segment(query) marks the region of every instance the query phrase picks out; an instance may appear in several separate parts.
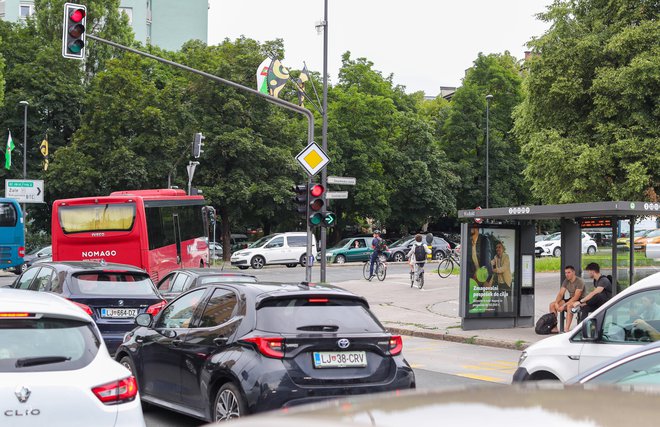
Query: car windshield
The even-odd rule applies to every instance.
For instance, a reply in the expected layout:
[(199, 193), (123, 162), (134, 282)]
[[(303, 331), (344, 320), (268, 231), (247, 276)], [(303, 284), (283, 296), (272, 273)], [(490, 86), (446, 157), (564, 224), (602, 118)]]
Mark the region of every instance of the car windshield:
[(340, 249), (345, 247), (351, 240), (352, 239), (343, 239), (340, 241), (330, 249)]
[(409, 237), (406, 238), (402, 238), (396, 241), (390, 245), (388, 246), (392, 247), (407, 246), (407, 243), (413, 239)]
[(201, 277), (199, 281), (201, 286), (214, 283), (257, 283), (257, 278), (253, 276), (235, 275), (219, 275), (217, 276), (209, 276)]
[(306, 330), (311, 331), (314, 326), (332, 328), (333, 332), (346, 333), (375, 332), (383, 332), (383, 327), (373, 315), (360, 301), (348, 299), (334, 299), (330, 298), (324, 303), (315, 298), (311, 300), (307, 298), (293, 298), (289, 299), (278, 299), (266, 302), (257, 312), (257, 328), (265, 332), (284, 333), (299, 333)]
[(92, 324), (88, 322), (55, 318), (41, 317), (37, 318), (3, 319), (0, 322), (0, 372), (17, 372), (55, 370), (69, 370), (78, 369), (88, 364), (97, 353), (100, 343), (93, 330)]
[(269, 236), (265, 236), (259, 239), (255, 242), (250, 245), (249, 244), (249, 248), (259, 248), (265, 245), (274, 235), (267, 235)]
[(99, 272), (91, 272), (79, 273), (73, 276), (71, 283), (73, 293), (83, 295), (126, 296), (152, 296), (157, 295), (149, 276), (143, 273), (117, 272), (101, 271)]

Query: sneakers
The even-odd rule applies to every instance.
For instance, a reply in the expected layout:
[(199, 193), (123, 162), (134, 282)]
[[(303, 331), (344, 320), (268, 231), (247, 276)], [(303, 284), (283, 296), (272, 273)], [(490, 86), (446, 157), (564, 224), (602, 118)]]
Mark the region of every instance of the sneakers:
[(372, 280), (375, 275), (372, 274), (367, 280), (369, 281), (373, 281)]

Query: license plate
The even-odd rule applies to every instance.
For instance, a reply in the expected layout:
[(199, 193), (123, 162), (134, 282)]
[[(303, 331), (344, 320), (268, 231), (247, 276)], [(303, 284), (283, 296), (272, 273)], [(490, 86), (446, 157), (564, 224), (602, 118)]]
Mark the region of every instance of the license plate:
[(114, 308), (101, 308), (101, 316), (107, 318), (135, 318), (138, 313), (138, 309)]
[(367, 363), (366, 352), (362, 351), (351, 351), (347, 352), (313, 352), (314, 366), (316, 368), (336, 368), (359, 367), (366, 367)]

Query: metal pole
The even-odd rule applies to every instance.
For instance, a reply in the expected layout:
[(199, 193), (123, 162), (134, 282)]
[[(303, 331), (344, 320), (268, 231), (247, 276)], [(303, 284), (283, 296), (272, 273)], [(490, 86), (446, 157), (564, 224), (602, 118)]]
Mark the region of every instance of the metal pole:
[(24, 107), (24, 127), (23, 150), (23, 179), (27, 179), (27, 126), (28, 104), (29, 103), (25, 102)]
[[(324, 0), (324, 22), (323, 45), (323, 93), (322, 116), (322, 148), (327, 153), (328, 108), (327, 104), (328, 92), (328, 0)], [(326, 282), (326, 275), (327, 261), (326, 257), (327, 235), (327, 231), (326, 227), (321, 227), (320, 280), (323, 284)], [(323, 167), (321, 174), (322, 186), (327, 190), (327, 167)], [(327, 210), (327, 200), (324, 192), (323, 200), (324, 202), (324, 210)]]
[(489, 208), (489, 105), (492, 95), (487, 95), (486, 98), (487, 102), (486, 133), (486, 208)]
[[(310, 260), (312, 253), (312, 232), (310, 224), (309, 219), (311, 213), (310, 206), (309, 202), (306, 204), (306, 230), (307, 234), (306, 251), (305, 276), (305, 282), (310, 283), (312, 280), (312, 266)], [(310, 189), (312, 185), (312, 176), (309, 174), (307, 182), (307, 190), (308, 194)], [(309, 200), (309, 195), (308, 197), (308, 202)]]
[(635, 227), (636, 217), (632, 215), (629, 219), (629, 226), (630, 224), (629, 231), (630, 242), (629, 261), (629, 268), (628, 275), (629, 277), (628, 286), (631, 286), (633, 283), (635, 271), (634, 261), (635, 263), (634, 245), (634, 241)]

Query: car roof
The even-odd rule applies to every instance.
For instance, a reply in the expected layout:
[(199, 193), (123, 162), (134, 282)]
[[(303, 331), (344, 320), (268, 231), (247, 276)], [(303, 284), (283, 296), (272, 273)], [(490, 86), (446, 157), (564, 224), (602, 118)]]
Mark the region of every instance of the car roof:
[(52, 261), (42, 262), (38, 263), (39, 266), (49, 265), (58, 269), (58, 270), (77, 271), (91, 271), (106, 270), (110, 271), (115, 270), (119, 270), (128, 272), (143, 273), (147, 274), (145, 271), (137, 267), (125, 264), (113, 263), (107, 263), (92, 261), (68, 261), (64, 262)]
[(54, 294), (46, 292), (37, 292), (6, 288), (0, 288), (0, 312), (19, 312), (38, 313), (70, 318), (86, 322), (90, 322), (91, 318), (81, 309), (72, 303)]

